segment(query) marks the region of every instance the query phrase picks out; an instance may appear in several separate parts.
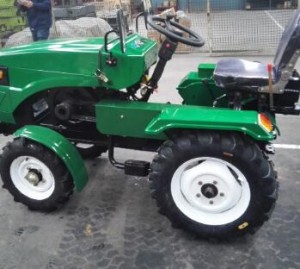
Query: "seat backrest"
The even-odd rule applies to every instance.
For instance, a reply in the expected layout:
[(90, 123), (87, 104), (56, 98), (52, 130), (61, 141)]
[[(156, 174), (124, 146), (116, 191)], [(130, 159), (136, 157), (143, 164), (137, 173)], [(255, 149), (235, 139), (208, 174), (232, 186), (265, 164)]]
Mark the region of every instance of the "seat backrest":
[(280, 41), (278, 47), (274, 60), (274, 66), (276, 70), (277, 75), (281, 76), (281, 74), (282, 70), (286, 68), (289, 63), (296, 65), (293, 61), (293, 63), (290, 62), (295, 58), (293, 56), (295, 55), (296, 51), (300, 49), (300, 10), (298, 9), (296, 10), (295, 10), (283, 33)]

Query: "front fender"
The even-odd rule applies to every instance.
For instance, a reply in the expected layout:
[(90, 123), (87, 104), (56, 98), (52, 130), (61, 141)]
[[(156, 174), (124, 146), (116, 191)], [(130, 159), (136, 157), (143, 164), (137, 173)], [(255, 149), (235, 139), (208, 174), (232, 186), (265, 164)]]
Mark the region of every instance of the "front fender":
[(88, 176), (87, 171), (82, 158), (79, 153), (73, 145), (63, 136), (57, 132), (45, 127), (30, 125), (28, 125), (16, 131), (14, 134), (17, 137), (24, 137), (34, 141), (40, 143), (54, 152), (64, 163), (68, 169), (72, 177), (77, 190), (78, 191), (82, 190), (86, 184), (88, 180)]

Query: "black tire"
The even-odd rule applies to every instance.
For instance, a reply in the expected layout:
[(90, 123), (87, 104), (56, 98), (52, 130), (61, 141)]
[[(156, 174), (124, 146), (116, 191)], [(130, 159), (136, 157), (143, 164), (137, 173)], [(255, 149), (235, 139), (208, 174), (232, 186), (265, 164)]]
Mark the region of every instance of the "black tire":
[[(61, 159), (56, 156), (55, 153), (40, 144), (33, 142), (24, 138), (17, 138), (12, 142), (10, 142), (4, 147), (3, 152), (0, 158), (0, 172), (3, 183), (3, 187), (7, 189), (13, 196), (16, 202), (20, 202), (27, 206), (29, 209), (47, 212), (52, 211), (62, 206), (69, 198), (72, 193), (73, 193), (74, 185), (71, 175)], [(27, 177), (31, 179), (26, 179)]]
[[(202, 238), (213, 239), (234, 239), (248, 233), (252, 234), (261, 227), (264, 222), (269, 218), (274, 208), (278, 191), (277, 175), (272, 164), (253, 141), (247, 137), (233, 133), (226, 133), (203, 132), (199, 133), (186, 133), (163, 143), (152, 163), (150, 176), (152, 195), (156, 201), (161, 213), (169, 218), (174, 227), (182, 228), (190, 231)], [(240, 184), (242, 191), (236, 203), (239, 207), (235, 205), (226, 211), (210, 212), (206, 205), (215, 199), (220, 205), (226, 205), (219, 196), (227, 196), (218, 191), (217, 181), (211, 184), (201, 182), (190, 172), (197, 171), (196, 175), (205, 165), (211, 163), (219, 165), (226, 173), (230, 172), (230, 176), (224, 174), (223, 179), (234, 178), (232, 185)], [(205, 173), (201, 172), (200, 179), (211, 180)], [(189, 198), (196, 200), (195, 204), (190, 205)], [(204, 184), (196, 191), (198, 187), (191, 184)], [(227, 223), (221, 216), (228, 217)], [(187, 204), (186, 210), (181, 206)], [(212, 175), (219, 173), (212, 171)], [(186, 185), (189, 192), (185, 192)], [(201, 196), (202, 201), (197, 204)], [(215, 166), (206, 166), (210, 169)], [(238, 194), (229, 194), (233, 197)], [(176, 182), (180, 182), (177, 188)], [(198, 192), (195, 197), (194, 191)], [(201, 216), (208, 216), (207, 219)], [(178, 195), (173, 193), (183, 193)], [(234, 214), (239, 211), (239, 215)], [(178, 187), (180, 191), (176, 192)]]
[(107, 148), (105, 147), (92, 144), (86, 144), (76, 143), (75, 146), (79, 152), (83, 159), (93, 159), (98, 157), (102, 155), (101, 154), (106, 152), (107, 150)]

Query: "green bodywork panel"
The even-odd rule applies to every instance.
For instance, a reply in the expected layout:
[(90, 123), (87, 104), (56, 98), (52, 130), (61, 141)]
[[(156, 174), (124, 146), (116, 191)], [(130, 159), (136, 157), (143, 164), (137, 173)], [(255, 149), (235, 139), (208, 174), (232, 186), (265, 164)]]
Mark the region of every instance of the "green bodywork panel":
[(143, 38), (136, 35), (132, 35), (126, 38), (126, 50), (123, 54), (120, 49), (120, 45), (119, 41), (116, 45), (114, 45), (114, 41), (111, 46), (116, 46), (113, 50), (109, 45), (109, 51), (112, 51), (112, 57), (117, 59), (117, 66), (109, 66), (106, 62), (109, 57), (109, 53), (104, 51), (101, 53), (100, 64), (100, 69), (107, 78), (108, 82), (102, 82), (102, 86), (105, 87), (118, 90), (119, 89), (126, 88), (140, 81), (146, 70), (147, 70), (156, 62), (157, 58), (157, 47), (156, 42), (149, 39)]
[(155, 118), (160, 114), (164, 106), (167, 106), (163, 104), (136, 102), (127, 101), (109, 100), (103, 100), (96, 104), (96, 118), (97, 128), (101, 133), (106, 134), (124, 136), (143, 138), (162, 139), (166, 139), (167, 137), (164, 133), (158, 134), (154, 136), (145, 132), (147, 125)]
[(86, 168), (84, 163), (80, 155), (75, 147), (65, 138), (60, 134), (50, 129), (44, 127), (38, 126), (28, 125), (16, 131), (14, 135), (17, 137), (24, 137), (34, 141), (40, 143), (54, 152), (64, 163), (68, 169), (72, 177), (77, 190), (80, 191), (84, 188), (88, 180), (88, 176)]
[(172, 129), (186, 129), (209, 130), (234, 131), (243, 133), (251, 137), (256, 140), (274, 140), (274, 135), (264, 130), (258, 123), (258, 113), (255, 111), (241, 111), (218, 108), (214, 108), (194, 106), (164, 104), (109, 100), (105, 100), (96, 104), (96, 109), (97, 129), (102, 133), (106, 134), (132, 137), (158, 139), (162, 140), (167, 139), (166, 131)]
[[(215, 68), (215, 64), (203, 63), (198, 66), (198, 72), (191, 72), (186, 76), (181, 81), (177, 88), (180, 94), (184, 101), (183, 102), (184, 104), (205, 106), (209, 106), (209, 107), (213, 106), (213, 101), (217, 98), (224, 94), (224, 90), (221, 89), (216, 86), (212, 77)], [(226, 98), (223, 98), (216, 103), (216, 107), (227, 107), (228, 103)]]
[[(53, 40), (36, 42), (26, 45), (0, 50), (0, 66), (8, 67), (9, 82), (9, 86), (0, 86), (0, 120), (9, 123), (14, 123), (13, 112), (23, 101), (35, 93), (49, 89), (67, 87), (103, 87), (118, 90), (131, 86), (139, 82), (143, 74), (156, 62), (157, 56), (157, 47), (156, 42), (142, 37), (136, 34), (132, 34), (126, 38), (126, 52), (122, 53), (120, 49), (120, 43), (119, 39), (112, 40), (108, 46), (109, 52), (106, 52), (104, 46), (104, 38), (73, 39), (71, 40)], [(116, 60), (116, 65), (110, 65), (106, 62), (110, 56)], [(106, 83), (98, 78), (99, 72), (109, 79)]]

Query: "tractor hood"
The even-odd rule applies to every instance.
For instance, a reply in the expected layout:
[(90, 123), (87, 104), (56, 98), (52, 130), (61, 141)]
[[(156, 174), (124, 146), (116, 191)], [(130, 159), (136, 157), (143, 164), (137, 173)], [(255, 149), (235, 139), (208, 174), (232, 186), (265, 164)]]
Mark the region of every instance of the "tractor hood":
[(78, 73), (82, 75), (89, 75), (97, 69), (98, 65), (98, 58), (99, 52), (103, 47), (103, 38), (95, 38), (93, 39), (89, 39), (55, 40), (38, 42), (6, 49), (0, 50), (0, 65), (10, 68), (11, 67), (19, 69), (26, 69), (51, 72)]
[(35, 42), (28, 44), (9, 48), (5, 48), (0, 51), (0, 55), (3, 56), (13, 54), (15, 55), (31, 53), (36, 53), (46, 51), (52, 52), (55, 51), (57, 52), (62, 51), (79, 51), (83, 49), (88, 52), (97, 51), (103, 46), (103, 38), (95, 38), (93, 39), (56, 39), (52, 40)]
[[(132, 34), (126, 37), (124, 46), (126, 51), (122, 54), (119, 37), (110, 41), (105, 51), (104, 38), (92, 38), (65, 40), (60, 39), (47, 41), (42, 41), (20, 46), (0, 50), (0, 65), (8, 69), (10, 82), (10, 86), (20, 88), (31, 87), (43, 79), (45, 84), (45, 79), (50, 82), (52, 77), (56, 82), (63, 76), (64, 81), (61, 86), (74, 86), (78, 84), (78, 80), (80, 77), (80, 86), (93, 87), (101, 86), (106, 88), (115, 89), (120, 89), (128, 87), (137, 83), (145, 72), (156, 62), (157, 56), (157, 47), (156, 42), (142, 37), (136, 34)], [(107, 79), (104, 80), (98, 80), (99, 73)], [(109, 63), (112, 58), (114, 64)], [(50, 84), (54, 86), (54, 83)]]

